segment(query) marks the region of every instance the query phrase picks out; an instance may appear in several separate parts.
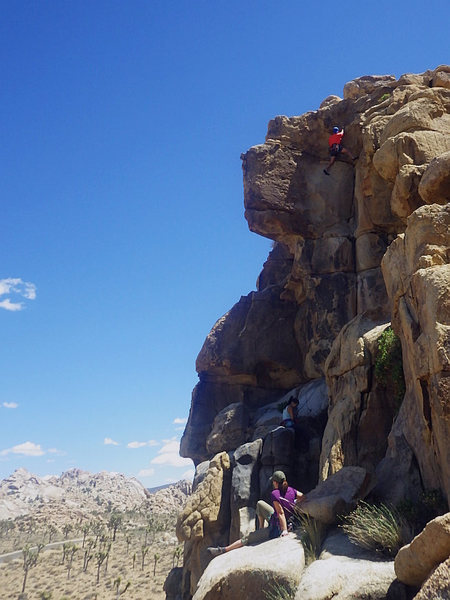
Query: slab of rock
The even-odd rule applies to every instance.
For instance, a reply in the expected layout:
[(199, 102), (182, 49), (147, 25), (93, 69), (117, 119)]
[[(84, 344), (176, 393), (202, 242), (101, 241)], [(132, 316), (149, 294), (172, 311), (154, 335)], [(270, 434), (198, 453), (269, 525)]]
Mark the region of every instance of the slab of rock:
[(318, 485), (313, 491), (306, 493), (306, 497), (302, 502), (297, 505), (300, 511), (326, 524), (335, 523), (339, 515), (345, 514), (351, 510), (356, 504), (359, 499), (363, 499), (369, 491), (370, 480), (370, 476), (366, 470), (360, 467), (343, 467), (343, 468)]
[(414, 596), (414, 600), (445, 600), (450, 598), (450, 557), (436, 568), (425, 582), (416, 596)]
[(418, 187), (418, 191), (425, 203), (430, 204), (436, 203), (440, 204), (444, 204), (450, 201), (450, 152), (446, 152), (432, 160), (427, 167), (421, 179)]
[(264, 592), (270, 589), (270, 585), (275, 583), (292, 588), (298, 583), (305, 564), (303, 545), (291, 534), (284, 538), (279, 538), (254, 546), (240, 548), (214, 558), (203, 573), (192, 600), (234, 600), (238, 598), (253, 599), (264, 599)]
[(255, 507), (260, 495), (259, 488), (259, 461), (262, 445), (262, 440), (261, 439), (244, 444), (237, 448), (233, 455), (232, 462), (233, 469), (232, 473), (230, 502), (231, 514), (230, 540), (233, 541), (242, 537), (254, 529), (255, 525)]
[(325, 540), (320, 557), (306, 568), (302, 577), (294, 600), (346, 600), (353, 598), (360, 600), (395, 600), (393, 599), (404, 600), (403, 590), (399, 589), (397, 594), (393, 593), (395, 576), (393, 561), (381, 561), (374, 555), (351, 544), (343, 533), (333, 533)]
[(399, 580), (408, 585), (418, 587), (427, 579), (433, 569), (448, 558), (450, 554), (450, 512), (429, 522), (421, 533), (416, 536), (409, 544), (400, 549), (395, 559), (395, 571)]

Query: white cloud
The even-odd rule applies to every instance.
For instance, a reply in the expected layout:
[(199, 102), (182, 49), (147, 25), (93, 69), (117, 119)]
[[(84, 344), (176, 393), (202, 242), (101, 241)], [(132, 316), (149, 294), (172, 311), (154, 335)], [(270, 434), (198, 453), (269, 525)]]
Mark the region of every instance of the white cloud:
[[(13, 295), (18, 296), (27, 300), (34, 300), (36, 297), (36, 287), (33, 283), (25, 282), (19, 278), (6, 278), (0, 280), (0, 296)], [(0, 308), (10, 311), (21, 311), (26, 305), (21, 301), (12, 301), (9, 297), (0, 301)]]
[(17, 403), (13, 402), (3, 402), (3, 404), (2, 404), (5, 408), (14, 409), (18, 407), (19, 405)]
[(175, 439), (171, 440), (164, 440), (165, 444), (158, 452), (158, 456), (151, 460), (151, 464), (159, 465), (163, 465), (177, 467), (184, 467), (192, 465), (191, 459), (179, 457), (180, 442)]
[(28, 441), (26, 443), (20, 444), (8, 449), (2, 450), (0, 454), (4, 456), (10, 454), (19, 454), (27, 456), (41, 456), (45, 454), (45, 452), (42, 448), (40, 444), (36, 444), (32, 442)]
[(150, 441), (142, 442), (134, 441), (127, 444), (127, 447), (130, 448), (150, 447), (159, 445), (158, 444), (158, 442), (154, 440), (148, 440)]
[(138, 472), (138, 477), (149, 477), (155, 474), (155, 470), (156, 469), (150, 468), (146, 469), (143, 469)]
[(104, 445), (112, 445), (116, 446), (120, 445), (119, 443), (115, 441), (110, 438), (106, 437), (105, 439), (104, 437)]
[(177, 424), (180, 425), (186, 424), (187, 420), (187, 418), (180, 418), (178, 417), (174, 419), (173, 424)]

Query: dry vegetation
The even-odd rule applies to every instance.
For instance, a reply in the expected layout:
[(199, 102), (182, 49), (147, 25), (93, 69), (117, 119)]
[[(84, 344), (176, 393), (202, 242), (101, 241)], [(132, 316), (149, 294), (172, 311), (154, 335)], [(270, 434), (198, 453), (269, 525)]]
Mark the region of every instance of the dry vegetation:
[[(174, 534), (174, 524), (176, 519), (175, 515), (151, 516), (136, 512), (132, 513), (112, 513), (94, 521), (65, 525), (65, 531), (57, 530), (51, 524), (40, 529), (34, 528), (35, 522), (30, 518), (17, 522), (14, 528), (4, 522), (0, 522), (0, 553), (21, 550), (18, 557), (0, 564), (0, 600), (12, 600), (21, 598), (29, 600), (115, 600), (120, 597), (126, 600), (159, 600), (164, 598), (163, 585), (168, 572), (181, 561), (181, 548)], [(25, 573), (24, 558), (30, 554), (26, 550), (35, 543), (48, 542), (49, 536), (53, 543), (57, 538), (76, 540), (40, 552), (36, 564), (28, 569), (25, 594), (21, 596)]]

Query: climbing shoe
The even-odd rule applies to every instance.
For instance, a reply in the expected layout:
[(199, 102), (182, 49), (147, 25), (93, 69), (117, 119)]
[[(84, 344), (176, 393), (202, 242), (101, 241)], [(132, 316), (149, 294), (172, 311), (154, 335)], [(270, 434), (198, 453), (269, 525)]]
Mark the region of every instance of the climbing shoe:
[(226, 552), (224, 547), (208, 547), (207, 550), (213, 557), (216, 557)]
[(323, 169), (324, 174), (327, 174), (325, 175), (330, 176), (330, 173), (325, 169)]

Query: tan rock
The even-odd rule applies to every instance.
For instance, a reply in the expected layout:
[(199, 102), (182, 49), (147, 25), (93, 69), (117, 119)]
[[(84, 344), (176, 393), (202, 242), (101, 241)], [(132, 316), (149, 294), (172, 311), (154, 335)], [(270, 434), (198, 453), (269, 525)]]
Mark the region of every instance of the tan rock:
[(313, 490), (307, 493), (305, 499), (297, 505), (300, 511), (326, 524), (331, 524), (336, 522), (339, 516), (348, 513), (356, 504), (358, 500), (364, 498), (369, 491), (370, 481), (370, 477), (366, 470), (360, 467), (344, 467), (321, 483)]
[(185, 541), (184, 578), (183, 588), (189, 588), (193, 592), (202, 573), (209, 561), (209, 556), (206, 549), (209, 545), (228, 544), (226, 525), (230, 519), (229, 499), (231, 474), (229, 454), (223, 452), (215, 456), (211, 461), (206, 475), (187, 502), (185, 508), (178, 516), (176, 528), (176, 533), (179, 541)]
[(421, 588), (418, 594), (414, 596), (414, 600), (436, 600), (450, 598), (450, 557), (448, 559), (440, 564), (430, 575)]
[(408, 585), (418, 587), (427, 579), (433, 569), (442, 562), (448, 559), (450, 552), (450, 513), (436, 518), (428, 523), (422, 532), (413, 539), (411, 543), (400, 549), (395, 559), (395, 571), (399, 580)]
[(293, 588), (298, 584), (305, 563), (303, 547), (293, 534), (285, 538), (279, 538), (254, 546), (243, 547), (219, 556), (211, 561), (201, 578), (192, 600), (235, 600), (239, 598), (257, 599), (264, 597), (264, 592), (270, 590), (270, 586), (276, 584)]
[(403, 598), (404, 595), (391, 595), (395, 576), (393, 565), (393, 561), (380, 561), (373, 555), (351, 543), (342, 533), (332, 532), (325, 540), (318, 560), (316, 560), (306, 568), (303, 574), (295, 596), (295, 600), (348, 600), (353, 598), (360, 600), (386, 600), (386, 598)]
[(418, 187), (418, 191), (421, 197), (426, 204), (430, 204), (435, 203), (440, 204), (444, 204), (450, 201), (450, 152), (446, 152), (432, 160), (427, 167), (421, 179)]
[(326, 372), (330, 401), (328, 420), (323, 436), (319, 472), (320, 479), (324, 480), (332, 474), (338, 472), (343, 466), (358, 465), (372, 472), (386, 452), (388, 436), (396, 408), (393, 395), (373, 378), (372, 372), (377, 353), (378, 339), (389, 324), (373, 321), (366, 315), (359, 315), (342, 329), (334, 343), (326, 363)]
[(371, 94), (378, 88), (382, 86), (390, 86), (390, 84), (394, 83), (396, 79), (393, 75), (385, 75), (381, 76), (366, 76), (360, 77), (345, 84), (344, 89), (344, 99), (355, 99), (367, 94)]
[(448, 442), (450, 438), (450, 390), (447, 382), (450, 369), (450, 304), (448, 291), (450, 286), (450, 204), (445, 206), (433, 205), (419, 208), (409, 217), (406, 233), (391, 244), (382, 262), (382, 269), (391, 304), (393, 325), (402, 342), (403, 364), (407, 386), (405, 400), (407, 404), (401, 423), (401, 432), (416, 456), (426, 489), (441, 488), (450, 499), (450, 450)]

